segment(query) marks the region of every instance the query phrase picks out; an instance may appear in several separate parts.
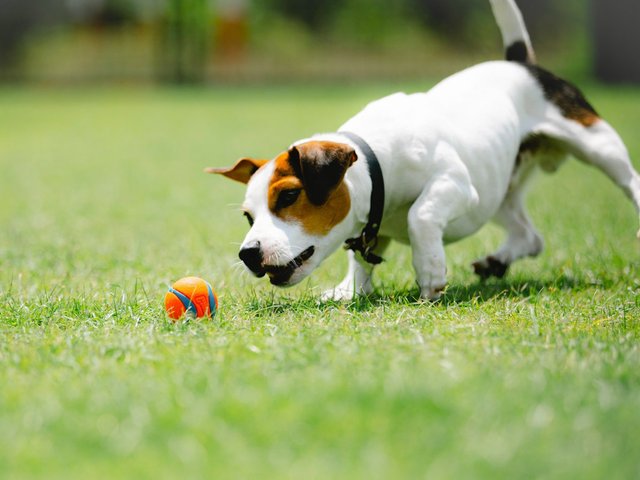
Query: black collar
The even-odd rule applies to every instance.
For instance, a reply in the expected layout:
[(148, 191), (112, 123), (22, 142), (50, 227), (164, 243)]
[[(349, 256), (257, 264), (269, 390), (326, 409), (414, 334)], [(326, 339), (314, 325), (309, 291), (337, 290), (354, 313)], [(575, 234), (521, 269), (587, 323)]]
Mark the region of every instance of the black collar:
[(378, 243), (378, 234), (383, 214), (385, 197), (384, 181), (380, 165), (374, 152), (364, 139), (353, 133), (344, 131), (339, 133), (355, 143), (365, 155), (372, 184), (369, 215), (368, 222), (358, 237), (345, 240), (345, 248), (360, 253), (365, 261), (374, 265), (381, 263), (383, 259), (379, 256), (373, 253)]

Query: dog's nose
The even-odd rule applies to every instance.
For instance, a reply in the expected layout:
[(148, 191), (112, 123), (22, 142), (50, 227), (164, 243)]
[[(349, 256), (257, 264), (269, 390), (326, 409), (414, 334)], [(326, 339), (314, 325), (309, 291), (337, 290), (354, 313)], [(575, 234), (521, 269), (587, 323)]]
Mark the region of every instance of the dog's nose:
[(261, 277), (265, 275), (265, 271), (262, 265), (263, 257), (259, 241), (254, 241), (242, 247), (239, 253), (239, 257), (245, 264), (256, 276)]

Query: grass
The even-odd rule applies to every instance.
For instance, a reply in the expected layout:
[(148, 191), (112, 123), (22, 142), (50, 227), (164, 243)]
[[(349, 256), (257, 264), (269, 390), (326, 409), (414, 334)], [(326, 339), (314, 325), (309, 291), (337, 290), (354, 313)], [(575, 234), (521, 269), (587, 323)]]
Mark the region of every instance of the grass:
[[(347, 478), (632, 478), (640, 475), (640, 270), (636, 214), (627, 199), (600, 174), (573, 161), (553, 177), (541, 177), (529, 200), (532, 215), (547, 241), (542, 257), (517, 264), (506, 280), (479, 284), (470, 272), (469, 262), (497, 246), (502, 234), (493, 226), (448, 249), (450, 286), (442, 303), (417, 305), (409, 249), (394, 246), (376, 275), (377, 296), (347, 304), (318, 304), (316, 295), (339, 280), (345, 269), (344, 253), (335, 254), (308, 282), (289, 291), (276, 290), (247, 276), (236, 264), (236, 249), (247, 227), (238, 212), (243, 187), (200, 173), (204, 166), (229, 164), (242, 155), (272, 156), (293, 140), (317, 131), (332, 130), (371, 99), (393, 90), (395, 86), (224, 88), (205, 90), (146, 90), (136, 89), (61, 91), (7, 89), (0, 91), (0, 193), (0, 477), (5, 478)], [(162, 297), (171, 282), (190, 273), (210, 279), (219, 294), (221, 308), (214, 320), (173, 325), (163, 314)], [(597, 109), (619, 129), (634, 157), (640, 159), (640, 89), (607, 89), (593, 84), (585, 89)]]

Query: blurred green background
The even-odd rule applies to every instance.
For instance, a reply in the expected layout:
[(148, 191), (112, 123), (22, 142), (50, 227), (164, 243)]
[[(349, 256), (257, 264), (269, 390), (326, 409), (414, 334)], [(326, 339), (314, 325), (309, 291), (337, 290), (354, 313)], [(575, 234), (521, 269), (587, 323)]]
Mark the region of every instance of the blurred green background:
[[(476, 61), (500, 57), (500, 39), (487, 0), (191, 0), (0, 0), (0, 80), (7, 82), (77, 83), (89, 82), (166, 82), (171, 83), (329, 81), (439, 77)], [(640, 19), (638, 0), (518, 0), (542, 63), (572, 78), (596, 75), (603, 80), (640, 82), (640, 66), (632, 46), (639, 44), (636, 26)]]

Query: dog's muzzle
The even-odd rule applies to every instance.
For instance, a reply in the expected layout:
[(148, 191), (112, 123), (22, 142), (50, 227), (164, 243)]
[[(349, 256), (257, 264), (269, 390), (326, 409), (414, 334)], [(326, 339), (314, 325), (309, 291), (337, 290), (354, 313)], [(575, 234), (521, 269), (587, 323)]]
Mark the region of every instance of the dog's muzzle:
[(271, 283), (276, 286), (284, 286), (288, 283), (294, 272), (313, 256), (315, 250), (315, 246), (310, 246), (285, 265), (263, 265), (263, 256), (259, 241), (254, 241), (241, 249), (239, 253), (240, 258), (254, 275), (259, 278), (267, 274)]
[(262, 265), (263, 261), (263, 257), (260, 242), (258, 241), (254, 241), (241, 248), (239, 253), (239, 257), (247, 267), (253, 273), (259, 278), (264, 276), (267, 273)]

